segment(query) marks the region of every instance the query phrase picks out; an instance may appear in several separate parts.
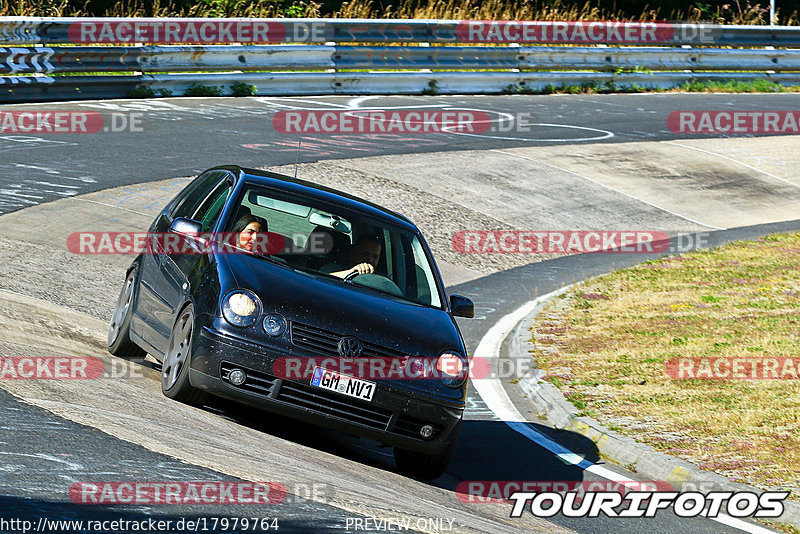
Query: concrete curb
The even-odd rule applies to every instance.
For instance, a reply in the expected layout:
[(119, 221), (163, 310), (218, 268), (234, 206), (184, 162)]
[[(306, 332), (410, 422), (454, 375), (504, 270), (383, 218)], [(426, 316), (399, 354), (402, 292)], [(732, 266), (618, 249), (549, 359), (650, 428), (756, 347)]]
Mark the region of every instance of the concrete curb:
[[(658, 452), (651, 447), (619, 434), (606, 428), (593, 418), (578, 415), (578, 411), (553, 384), (540, 380), (543, 373), (540, 369), (531, 369), (519, 381), (518, 385), (527, 396), (538, 416), (542, 417), (555, 428), (578, 433), (592, 440), (602, 456), (637, 473), (644, 475), (649, 480), (667, 481), (678, 491), (748, 491), (760, 494), (763, 490), (744, 484), (733, 482), (721, 475), (701, 469), (690, 462)], [(505, 356), (514, 360), (518, 358), (530, 358), (529, 351), (533, 348), (529, 328), (536, 316), (550, 299), (540, 303), (532, 312), (522, 319), (510, 334), (508, 341), (508, 352)], [(785, 500), (783, 516), (774, 520), (800, 528), (800, 502)]]

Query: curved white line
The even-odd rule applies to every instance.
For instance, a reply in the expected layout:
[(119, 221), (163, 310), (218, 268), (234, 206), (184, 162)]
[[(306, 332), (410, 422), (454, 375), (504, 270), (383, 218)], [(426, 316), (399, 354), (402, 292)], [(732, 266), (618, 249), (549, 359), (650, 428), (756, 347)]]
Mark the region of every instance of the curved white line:
[(354, 98), (348, 101), (348, 106), (352, 108), (359, 108), (362, 102), (366, 101), (381, 98), (378, 96), (363, 96)]
[(471, 134), (460, 132), (450, 132), (455, 134), (490, 139), (541, 142), (561, 142), (596, 141), (610, 138), (616, 135), (612, 132), (594, 128), (570, 125), (543, 123), (531, 123), (527, 126), (539, 126), (565, 128), (593, 131), (604, 134), (597, 137), (575, 138), (535, 139), (537, 138), (510, 137), (496, 136), (477, 134)]
[[(632, 482), (635, 480), (593, 463), (546, 436), (527, 423), (527, 419), (520, 413), (512, 402), (499, 379), (489, 378), (470, 381), (488, 407), (510, 428), (550, 452), (563, 461), (607, 480), (617, 482)], [(540, 304), (568, 290), (570, 285), (532, 300), (498, 320), (485, 334), (475, 350), (473, 357), (482, 357), (491, 362), (493, 367), (499, 358), (501, 345), (510, 332)], [(706, 518), (752, 534), (774, 534), (770, 530), (720, 513), (719, 517)]]

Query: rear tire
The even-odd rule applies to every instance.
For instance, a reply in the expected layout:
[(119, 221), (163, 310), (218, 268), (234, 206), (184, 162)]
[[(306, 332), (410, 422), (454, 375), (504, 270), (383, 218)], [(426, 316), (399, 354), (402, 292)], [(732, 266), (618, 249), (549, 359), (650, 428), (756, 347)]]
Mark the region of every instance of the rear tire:
[(121, 290), (115, 310), (110, 322), (107, 340), (107, 347), (109, 352), (116, 356), (128, 358), (142, 358), (146, 357), (146, 352), (132, 341), (129, 334), (132, 315), (132, 307), (138, 276), (138, 266), (134, 266), (128, 274)]
[(192, 405), (201, 405), (207, 398), (207, 394), (195, 388), (190, 384), (189, 375), (194, 328), (194, 316), (192, 304), (188, 304), (180, 313), (172, 329), (167, 349), (162, 364), (162, 391), (165, 396), (177, 401)]
[(397, 467), (401, 472), (426, 480), (432, 480), (441, 476), (445, 471), (450, 462), (458, 442), (463, 422), (461, 419), (454, 428), (449, 442), (443, 451), (437, 454), (427, 454), (394, 447), (394, 456)]

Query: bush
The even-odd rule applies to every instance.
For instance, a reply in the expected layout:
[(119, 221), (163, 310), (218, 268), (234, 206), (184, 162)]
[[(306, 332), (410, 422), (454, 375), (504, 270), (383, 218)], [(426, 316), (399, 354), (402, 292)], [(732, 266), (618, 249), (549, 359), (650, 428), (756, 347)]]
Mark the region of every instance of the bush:
[(211, 97), (222, 96), (223, 92), (223, 86), (207, 86), (193, 83), (185, 90), (184, 96), (195, 97)]
[(430, 80), (428, 83), (426, 88), (421, 91), (421, 95), (434, 95), (438, 94), (439, 89), (437, 80)]
[(236, 82), (230, 86), (232, 93), (232, 95), (237, 97), (256, 96), (257, 94), (257, 89), (255, 85), (243, 83), (244, 82)]
[(156, 94), (152, 88), (145, 86), (140, 86), (130, 90), (127, 94), (127, 98), (155, 98)]

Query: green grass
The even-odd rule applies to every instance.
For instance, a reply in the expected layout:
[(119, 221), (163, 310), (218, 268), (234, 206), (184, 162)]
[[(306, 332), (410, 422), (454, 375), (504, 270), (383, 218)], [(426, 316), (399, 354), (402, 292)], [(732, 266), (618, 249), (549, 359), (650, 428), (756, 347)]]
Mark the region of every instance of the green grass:
[(730, 358), (797, 358), (800, 344), (800, 234), (780, 234), (753, 241), (733, 243), (720, 248), (650, 261), (594, 279), (550, 302), (533, 324), (536, 364), (547, 373), (547, 378), (580, 410), (661, 451), (678, 456), (739, 481), (765, 488), (800, 490), (800, 379), (769, 380), (673, 379), (667, 372), (666, 363), (673, 358), (721, 357)]

